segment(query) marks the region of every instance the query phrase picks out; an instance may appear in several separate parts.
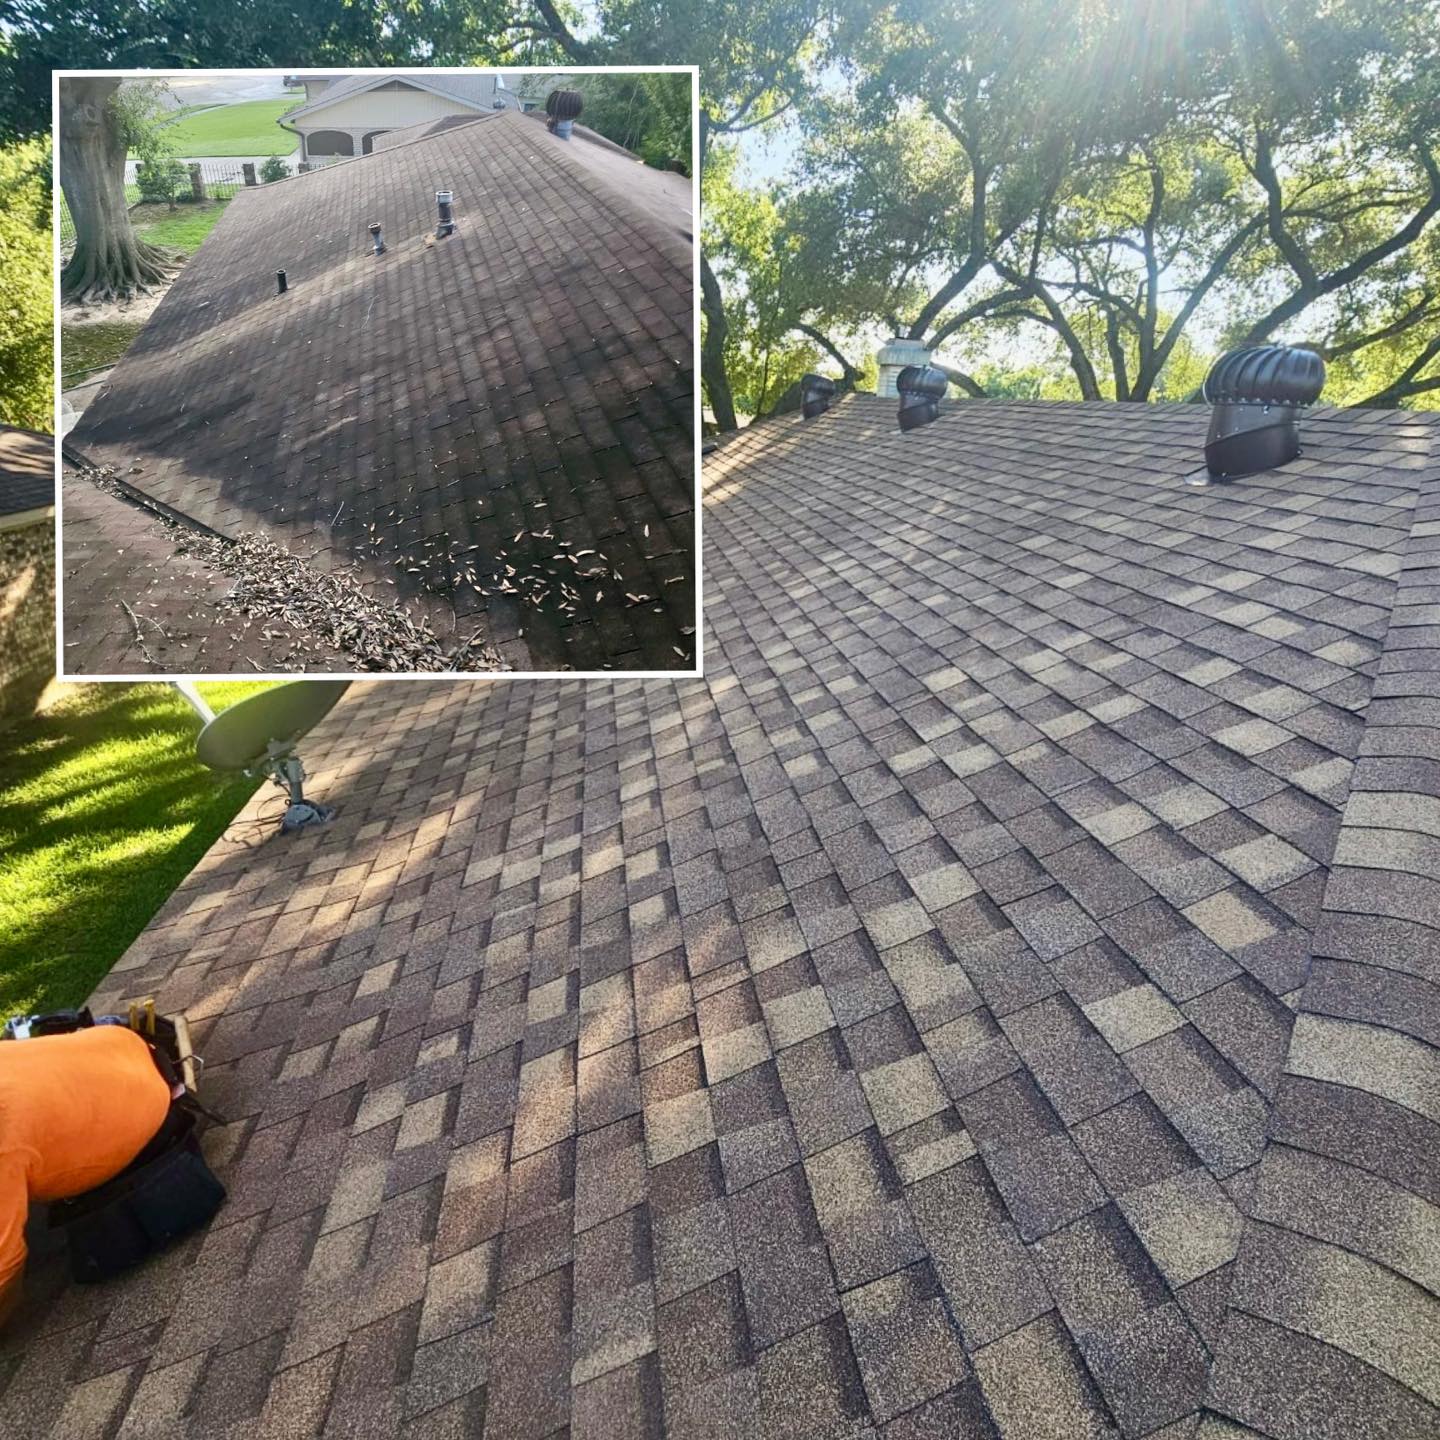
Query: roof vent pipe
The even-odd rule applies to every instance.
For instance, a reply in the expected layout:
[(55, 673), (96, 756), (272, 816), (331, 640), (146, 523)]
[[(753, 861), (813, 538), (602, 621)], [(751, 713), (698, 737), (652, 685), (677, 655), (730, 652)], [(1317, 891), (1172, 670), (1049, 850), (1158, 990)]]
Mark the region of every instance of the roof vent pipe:
[(570, 139), (574, 122), (583, 111), (583, 98), (579, 91), (557, 89), (549, 93), (545, 103), (546, 113), (549, 117), (548, 128), (560, 139)]
[(287, 272), (283, 269), (276, 270), (277, 294), (283, 295), (287, 292), (288, 286)]
[(438, 214), (438, 224), (435, 233), (436, 238), (444, 238), (454, 233), (456, 226), (453, 216), (453, 193), (450, 189), (436, 190), (436, 199)]
[(368, 230), (373, 242), (373, 253), (378, 256), (386, 252), (386, 247), (383, 236), (382, 228), (379, 222), (373, 222), (368, 225)]
[(1298, 414), (1318, 398), (1326, 378), (1323, 358), (1314, 351), (1290, 346), (1267, 345), (1238, 348), (1220, 357), (1207, 377), (1201, 394), (1214, 407), (1205, 448), (1206, 467), (1214, 476), (1244, 476), (1281, 466), (1300, 454)]
[(806, 373), (801, 380), (801, 405), (802, 415), (805, 420), (810, 420), (826, 412), (837, 391), (836, 383), (832, 379), (813, 373)]
[(929, 365), (910, 365), (901, 370), (896, 382), (900, 398), (899, 415), (899, 429), (909, 431), (934, 421), (939, 415), (939, 404), (948, 390), (948, 380), (942, 371)]

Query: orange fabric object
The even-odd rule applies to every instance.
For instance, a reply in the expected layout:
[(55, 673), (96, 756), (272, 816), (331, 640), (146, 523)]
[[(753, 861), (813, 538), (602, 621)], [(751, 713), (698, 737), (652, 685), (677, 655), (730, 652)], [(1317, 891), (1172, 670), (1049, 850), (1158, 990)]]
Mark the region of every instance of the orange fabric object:
[(0, 1287), (21, 1271), (25, 1258), (24, 1228), (30, 1200), (50, 1201), (79, 1195), (114, 1177), (134, 1159), (159, 1129), (168, 1112), (171, 1095), (142, 1038), (125, 1027), (105, 1025), (56, 1036), (0, 1042)]

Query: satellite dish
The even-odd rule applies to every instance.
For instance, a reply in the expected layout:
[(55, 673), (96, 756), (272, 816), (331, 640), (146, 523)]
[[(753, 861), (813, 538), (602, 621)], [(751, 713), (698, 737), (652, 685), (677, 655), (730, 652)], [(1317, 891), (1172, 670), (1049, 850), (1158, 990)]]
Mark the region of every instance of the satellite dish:
[(289, 793), (290, 803), (281, 822), (282, 834), (332, 819), (334, 809), (306, 799), (303, 793), (304, 769), (294, 746), (330, 711), (349, 687), (350, 681), (294, 681), (246, 698), (207, 720), (196, 742), (197, 757), (210, 768), (225, 773), (265, 774)]

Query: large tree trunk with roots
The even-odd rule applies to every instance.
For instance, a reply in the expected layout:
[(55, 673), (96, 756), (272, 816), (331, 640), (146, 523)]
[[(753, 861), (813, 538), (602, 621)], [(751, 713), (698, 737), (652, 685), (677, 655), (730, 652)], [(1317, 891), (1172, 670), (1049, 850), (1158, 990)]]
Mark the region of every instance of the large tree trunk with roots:
[(131, 297), (169, 281), (177, 260), (171, 253), (138, 240), (131, 225), (124, 187), (126, 141), (111, 102), (120, 82), (109, 78), (63, 79), (60, 88), (59, 140), (62, 187), (76, 231), (76, 248), (61, 275), (62, 301), (89, 303)]

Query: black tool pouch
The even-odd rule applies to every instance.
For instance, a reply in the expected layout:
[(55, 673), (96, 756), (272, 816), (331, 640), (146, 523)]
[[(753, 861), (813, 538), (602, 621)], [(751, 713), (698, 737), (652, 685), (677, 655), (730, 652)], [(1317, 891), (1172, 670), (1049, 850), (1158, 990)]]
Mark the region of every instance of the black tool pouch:
[(160, 1130), (126, 1169), (103, 1185), (72, 1199), (55, 1202), (50, 1208), (49, 1223), (66, 1234), (72, 1275), (77, 1283), (99, 1282), (138, 1264), (178, 1238), (207, 1223), (225, 1199), (226, 1190), (206, 1164), (199, 1147), (195, 1117), (187, 1108), (173, 1106)]

